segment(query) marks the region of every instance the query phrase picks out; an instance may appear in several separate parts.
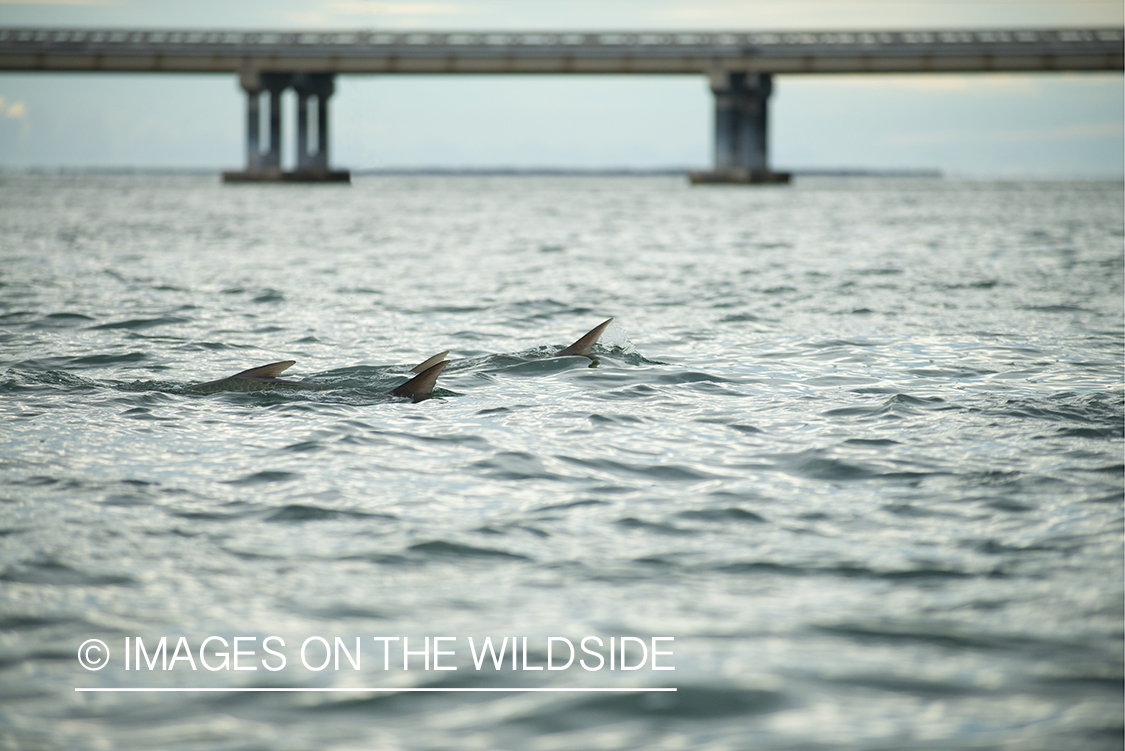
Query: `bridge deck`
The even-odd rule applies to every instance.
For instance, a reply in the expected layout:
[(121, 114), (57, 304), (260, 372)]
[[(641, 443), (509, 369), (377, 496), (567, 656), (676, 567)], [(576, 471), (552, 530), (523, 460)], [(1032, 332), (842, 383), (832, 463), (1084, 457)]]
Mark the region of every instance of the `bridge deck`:
[(0, 70), (175, 72), (244, 72), (295, 71), (335, 73), (495, 74), (500, 73), (553, 74), (716, 74), (731, 70), (773, 73), (819, 73), (1125, 70), (1125, 31), (1118, 29), (783, 32), (728, 33), (672, 32), (569, 33), (563, 32), (324, 32), (52, 29), (0, 28)]

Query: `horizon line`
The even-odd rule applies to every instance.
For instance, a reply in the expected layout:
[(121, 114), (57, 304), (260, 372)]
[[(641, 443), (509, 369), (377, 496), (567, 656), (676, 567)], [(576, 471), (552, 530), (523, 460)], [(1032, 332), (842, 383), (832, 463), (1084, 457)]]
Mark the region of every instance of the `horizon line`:
[(658, 687), (654, 688), (600, 688), (596, 687), (578, 688), (462, 687), (439, 688), (429, 687), (396, 687), (387, 688), (365, 687), (318, 688), (280, 687), (245, 687), (241, 688), (207, 687), (196, 687), (149, 688), (133, 687), (107, 688), (97, 687), (91, 688), (75, 687), (74, 692), (98, 692), (113, 693), (136, 692), (140, 693), (153, 692), (228, 692), (235, 693), (258, 692), (373, 692), (377, 693), (430, 692), (568, 692), (574, 693), (587, 692), (643, 693), (654, 692), (677, 692), (677, 688)]
[[(353, 177), (407, 176), (466, 177), (685, 177), (692, 171), (687, 167), (475, 167), (423, 167), (371, 167), (349, 169)], [(797, 178), (894, 178), (966, 181), (977, 182), (983, 181), (1082, 182), (1122, 182), (1125, 175), (1068, 173), (982, 174), (951, 172), (938, 168), (914, 168), (810, 167), (783, 169)], [(94, 165), (72, 166), (34, 166), (0, 165), (0, 177), (73, 175), (108, 176), (151, 175), (200, 176), (222, 175), (223, 167), (136, 166), (100, 166)]]

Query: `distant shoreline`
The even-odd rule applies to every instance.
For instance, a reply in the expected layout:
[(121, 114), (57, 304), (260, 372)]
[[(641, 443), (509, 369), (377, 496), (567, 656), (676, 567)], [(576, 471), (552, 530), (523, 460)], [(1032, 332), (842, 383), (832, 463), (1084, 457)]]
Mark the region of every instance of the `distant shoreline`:
[[(687, 177), (690, 170), (685, 168), (545, 168), (475, 167), (461, 168), (419, 167), (353, 168), (350, 173), (357, 177), (650, 177)], [(1030, 175), (974, 176), (948, 175), (939, 169), (796, 168), (786, 170), (796, 178), (885, 179), (914, 179), (937, 180), (949, 178), (973, 181), (1008, 181), (1125, 182), (1125, 176), (1042, 176)], [(158, 175), (211, 177), (221, 175), (222, 168), (130, 167), (0, 167), (0, 177), (23, 176), (101, 176)]]
[[(691, 170), (687, 168), (663, 168), (641, 169), (617, 168), (464, 168), (375, 168), (352, 170), (353, 175), (399, 175), (472, 176), (565, 176), (628, 177), (667, 176), (671, 177), (686, 176)], [(796, 177), (903, 177), (938, 178), (943, 176), (941, 171), (936, 169), (871, 170), (849, 169), (809, 169), (784, 170)]]
[[(664, 176), (671, 177), (686, 176), (692, 168), (592, 168), (512, 167), (379, 167), (351, 169), (351, 174), (358, 176), (550, 176), (633, 177)], [(0, 167), (0, 174), (32, 174), (65, 175), (74, 174), (125, 175), (140, 174), (211, 175), (223, 171), (218, 168), (134, 167), (41, 167), (7, 168)], [(940, 178), (944, 176), (940, 169), (875, 169), (853, 168), (818, 168), (814, 169), (792, 169), (784, 170), (798, 177), (885, 177)]]

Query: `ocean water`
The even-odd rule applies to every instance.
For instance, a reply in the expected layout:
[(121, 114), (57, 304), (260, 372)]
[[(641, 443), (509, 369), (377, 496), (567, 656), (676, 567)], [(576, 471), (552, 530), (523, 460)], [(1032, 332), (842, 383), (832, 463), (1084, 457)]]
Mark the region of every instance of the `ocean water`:
[[(787, 187), (693, 188), (673, 177), (358, 177), (352, 186), (223, 186), (210, 176), (27, 176), (0, 178), (0, 749), (1110, 749), (1123, 747), (1123, 185), (1116, 183), (806, 179)], [(197, 394), (189, 386), (285, 358), (298, 361), (284, 376), (331, 388)], [(451, 352), (433, 399), (417, 402), (386, 396), (413, 365), (444, 349)], [(615, 318), (590, 358), (548, 356), (609, 316)]]

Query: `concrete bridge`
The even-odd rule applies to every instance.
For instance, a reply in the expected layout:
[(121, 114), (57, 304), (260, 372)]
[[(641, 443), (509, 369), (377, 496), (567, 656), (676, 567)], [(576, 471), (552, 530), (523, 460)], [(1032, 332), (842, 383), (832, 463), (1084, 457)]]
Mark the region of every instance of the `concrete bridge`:
[[(417, 32), (363, 31), (320, 32), (0, 28), (0, 71), (205, 72), (237, 74), (247, 95), (247, 169), (223, 174), (226, 180), (349, 180), (348, 172), (330, 169), (328, 159), (328, 104), (337, 74), (694, 74), (708, 75), (715, 98), (714, 171), (692, 174), (693, 182), (785, 182), (789, 175), (769, 171), (767, 141), (767, 109), (773, 74), (1083, 71), (1122, 71), (1125, 67), (1125, 31), (1118, 29), (778, 32)], [(290, 87), (297, 92), (297, 170), (281, 171), (281, 93)], [(262, 94), (267, 94), (268, 135), (264, 150), (260, 141)], [(310, 105), (315, 102), (315, 149), (309, 144)]]

